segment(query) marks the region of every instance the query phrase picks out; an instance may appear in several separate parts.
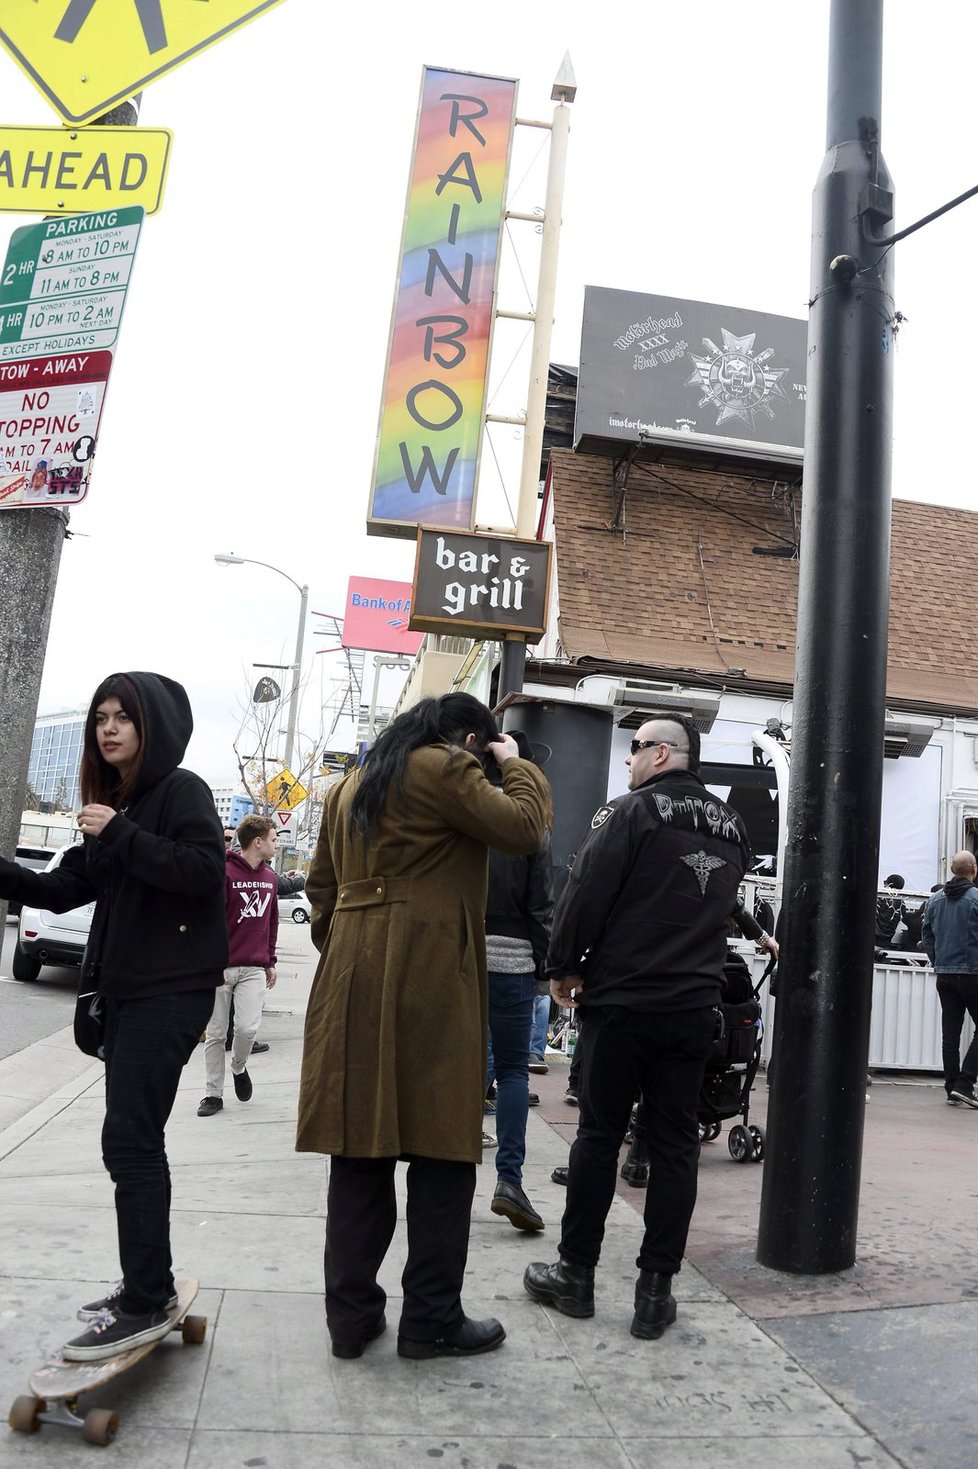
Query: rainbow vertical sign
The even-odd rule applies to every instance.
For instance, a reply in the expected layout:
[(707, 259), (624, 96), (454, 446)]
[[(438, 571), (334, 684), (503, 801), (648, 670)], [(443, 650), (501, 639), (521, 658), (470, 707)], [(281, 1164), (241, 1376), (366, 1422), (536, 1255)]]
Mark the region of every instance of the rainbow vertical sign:
[(368, 534), (414, 537), (419, 525), (458, 530), (473, 529), (494, 302), (517, 93), (516, 80), (424, 68), (367, 525)]

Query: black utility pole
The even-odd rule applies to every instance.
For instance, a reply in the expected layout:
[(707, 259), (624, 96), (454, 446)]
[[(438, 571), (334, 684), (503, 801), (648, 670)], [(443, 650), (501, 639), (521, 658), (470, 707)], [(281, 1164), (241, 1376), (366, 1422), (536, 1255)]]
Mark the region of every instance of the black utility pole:
[(887, 653), (893, 336), (892, 253), (876, 242), (893, 213), (891, 183), (880, 153), (881, 72), (883, 0), (832, 0), (830, 36), (827, 151), (814, 193), (802, 538), (788, 834), (783, 893), (785, 919), (774, 1037), (772, 1087), (757, 1257), (763, 1265), (798, 1273), (829, 1273), (854, 1264), (873, 968), (874, 902), (877, 887)]

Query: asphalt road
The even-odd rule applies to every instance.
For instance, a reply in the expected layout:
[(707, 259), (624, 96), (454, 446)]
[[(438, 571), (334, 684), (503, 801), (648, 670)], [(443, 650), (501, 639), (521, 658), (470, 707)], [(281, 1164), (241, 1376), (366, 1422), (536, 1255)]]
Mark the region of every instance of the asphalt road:
[(13, 1054), (71, 1023), (78, 978), (78, 968), (44, 967), (38, 980), (31, 984), (14, 981), (11, 976), (11, 957), (17, 934), (17, 919), (7, 919), (0, 956), (0, 1058)]

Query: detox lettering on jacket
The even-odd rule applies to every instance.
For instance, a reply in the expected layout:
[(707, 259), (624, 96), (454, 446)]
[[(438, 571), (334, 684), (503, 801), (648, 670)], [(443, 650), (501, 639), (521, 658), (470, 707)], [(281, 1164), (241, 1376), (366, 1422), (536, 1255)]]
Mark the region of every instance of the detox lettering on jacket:
[(664, 823), (675, 823), (684, 829), (699, 830), (701, 824), (714, 835), (733, 841), (740, 841), (740, 831), (736, 816), (730, 809), (718, 802), (687, 795), (677, 799), (664, 793), (656, 792), (654, 797), (658, 815)]

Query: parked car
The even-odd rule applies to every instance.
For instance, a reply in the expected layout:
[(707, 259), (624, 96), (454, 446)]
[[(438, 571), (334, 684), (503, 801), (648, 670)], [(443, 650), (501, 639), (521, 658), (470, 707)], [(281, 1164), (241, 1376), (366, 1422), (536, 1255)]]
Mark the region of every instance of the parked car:
[[(15, 980), (26, 982), (36, 981), (44, 965), (79, 965), (87, 942), (95, 906), (94, 901), (59, 915), (48, 910), (25, 906), (20, 913), (17, 943), (12, 957), (12, 973)], [(70, 848), (64, 846), (51, 857), (44, 870), (53, 872)]]
[(290, 896), (278, 899), (278, 909), (280, 922), (290, 920), (298, 924), (305, 924), (310, 922), (311, 916), (311, 905), (307, 894), (303, 891)]
[[(57, 849), (28, 842), (23, 842), (18, 844), (15, 850), (15, 861), (21, 865), (36, 871), (40, 871), (45, 869)], [(10, 899), (8, 903), (8, 917), (16, 917), (20, 912), (20, 900)]]

